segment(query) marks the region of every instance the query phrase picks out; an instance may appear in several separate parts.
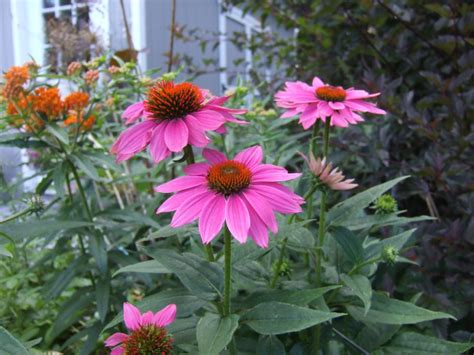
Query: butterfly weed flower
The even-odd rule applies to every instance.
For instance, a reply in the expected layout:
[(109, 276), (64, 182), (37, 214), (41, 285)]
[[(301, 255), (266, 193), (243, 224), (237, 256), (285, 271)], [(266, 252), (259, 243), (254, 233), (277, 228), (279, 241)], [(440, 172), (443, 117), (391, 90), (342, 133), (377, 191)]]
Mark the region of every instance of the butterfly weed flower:
[(199, 230), (203, 244), (210, 243), (218, 234), (225, 222), (234, 238), (241, 243), (245, 243), (249, 235), (258, 246), (265, 248), (269, 244), (268, 229), (277, 234), (278, 228), (275, 212), (286, 214), (298, 213), (302, 211), (300, 206), (305, 200), (280, 183), (298, 178), (301, 173), (289, 173), (285, 168), (269, 164), (262, 164), (263, 152), (261, 146), (254, 146), (246, 149), (237, 154), (233, 159), (228, 159), (223, 153), (210, 149), (204, 149), (203, 155), (207, 162), (192, 164), (184, 168), (185, 176), (179, 177), (156, 187), (156, 192), (167, 193), (175, 193), (158, 208), (157, 213), (175, 211), (170, 225), (176, 228), (199, 219)]
[(386, 114), (384, 110), (377, 108), (375, 104), (366, 100), (380, 95), (380, 93), (369, 93), (363, 90), (359, 90), (352, 88), (345, 89), (338, 86), (333, 86), (326, 84), (319, 78), (315, 77), (310, 85), (300, 81), (285, 83), (285, 88), (275, 94), (275, 101), (277, 106), (287, 110), (282, 114), (281, 118), (287, 118), (299, 115), (299, 122), (305, 130), (309, 128), (319, 119), (325, 122), (328, 117), (331, 117), (331, 126), (343, 127), (347, 127), (351, 124), (356, 124), (364, 120), (360, 113), (369, 113), (381, 115)]
[[(111, 148), (111, 152), (116, 155), (117, 163), (126, 160), (148, 147), (151, 155), (156, 164), (171, 155), (172, 152), (181, 152), (187, 144), (198, 147), (205, 147), (210, 141), (206, 135), (206, 131), (216, 131), (222, 134), (225, 130), (224, 123), (231, 122), (243, 124), (247, 122), (236, 119), (233, 115), (246, 113), (244, 109), (232, 109), (222, 106), (229, 98), (225, 96), (221, 97), (210, 96), (209, 92), (201, 89), (196, 85), (186, 82), (176, 84), (170, 81), (160, 81), (149, 89), (146, 100), (133, 104), (126, 109), (122, 116), (125, 120), (126, 125), (136, 123), (121, 134)], [(135, 123), (142, 118), (143, 122)]]
[(166, 355), (171, 354), (173, 339), (169, 334), (165, 327), (173, 322), (176, 316), (176, 305), (171, 304), (154, 314), (150, 310), (142, 315), (138, 308), (129, 303), (124, 303), (123, 308), (124, 322), (130, 334), (118, 332), (110, 336), (105, 342), (105, 346), (112, 348), (111, 355), (132, 355), (153, 354)]

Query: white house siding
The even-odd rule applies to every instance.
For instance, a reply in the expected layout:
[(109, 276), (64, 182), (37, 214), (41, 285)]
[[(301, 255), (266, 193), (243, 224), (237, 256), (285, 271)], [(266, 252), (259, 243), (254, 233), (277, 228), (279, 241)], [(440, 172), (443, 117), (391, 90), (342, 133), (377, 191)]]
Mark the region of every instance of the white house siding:
[[(167, 68), (167, 58), (164, 54), (169, 51), (172, 4), (172, 0), (145, 0), (145, 5), (146, 43), (147, 53), (146, 55), (148, 68), (161, 67), (165, 72)], [(200, 28), (204, 31), (209, 31), (215, 34), (218, 34), (219, 9), (217, 0), (176, 0), (176, 25), (185, 25), (188, 30), (194, 28)], [(217, 47), (214, 51), (209, 45), (203, 57), (198, 43), (190, 42), (184, 43), (179, 40), (175, 40), (174, 53), (184, 53), (193, 58), (196, 66), (203, 68), (202, 58), (212, 58), (217, 63), (219, 63), (219, 51)], [(221, 93), (221, 89), (219, 83), (219, 73), (215, 72), (200, 76), (194, 81), (199, 85), (210, 90), (214, 93)]]

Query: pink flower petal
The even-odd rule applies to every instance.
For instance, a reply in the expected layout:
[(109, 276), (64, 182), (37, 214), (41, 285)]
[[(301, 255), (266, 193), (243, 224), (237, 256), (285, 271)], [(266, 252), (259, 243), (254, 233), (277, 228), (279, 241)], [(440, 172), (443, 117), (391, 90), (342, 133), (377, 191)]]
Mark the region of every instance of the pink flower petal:
[(188, 127), (182, 119), (173, 119), (168, 122), (166, 128), (165, 126), (164, 140), (169, 150), (173, 152), (180, 152), (188, 143), (189, 134)]
[(263, 248), (267, 248), (269, 243), (268, 229), (265, 224), (260, 218), (253, 208), (249, 207), (249, 212), (251, 223), (249, 230), (249, 234), (254, 241), (259, 247)]
[(318, 87), (323, 86), (325, 85), (323, 81), (318, 77), (315, 76), (312, 81), (312, 84), (313, 88), (317, 88)]
[(148, 311), (142, 315), (141, 318), (140, 325), (142, 326), (146, 325), (153, 324), (153, 312), (149, 311)]
[(114, 154), (130, 157), (143, 150), (147, 146), (150, 141), (151, 135), (153, 130), (156, 126), (156, 123), (152, 121), (144, 121), (133, 126), (129, 128), (122, 132), (116, 141), (112, 146), (110, 151)]
[(225, 217), (227, 225), (229, 230), (236, 240), (241, 243), (245, 243), (247, 239), (250, 226), (250, 218), (248, 210), (246, 205), (242, 199), (238, 195), (234, 194), (229, 196), (226, 201), (225, 212)]
[(197, 121), (193, 116), (189, 115), (183, 120), (187, 126), (189, 134), (189, 144), (198, 147), (203, 147), (209, 144), (210, 140), (206, 135), (204, 129)]
[(197, 193), (185, 201), (183, 203), (176, 211), (170, 223), (171, 227), (176, 228), (192, 222), (196, 220), (199, 216), (203, 210), (203, 206), (214, 196), (214, 193), (203, 189), (204, 190)]
[(252, 190), (252, 188), (248, 188), (247, 190), (242, 193), (247, 202), (246, 206), (251, 206), (266, 225), (273, 233), (277, 233), (278, 229), (278, 224), (271, 206), (270, 205), (263, 196)]
[(122, 117), (122, 118), (126, 120), (124, 124), (128, 125), (134, 122), (143, 116), (144, 112), (144, 102), (142, 101), (133, 104), (127, 107), (125, 111), (123, 112)]
[(175, 321), (177, 308), (175, 304), (170, 304), (161, 310), (157, 312), (154, 316), (154, 324), (159, 327), (165, 327)]
[(125, 349), (122, 347), (116, 347), (118, 348), (114, 348), (111, 352), (110, 355), (121, 355), (125, 354)]
[(339, 102), (328, 102), (329, 107), (333, 109), (334, 110), (343, 110), (345, 107), (343, 103)]
[(124, 333), (117, 332), (112, 335), (105, 340), (105, 346), (108, 347), (113, 347), (124, 342), (128, 337), (128, 335)]
[(210, 163), (214, 165), (220, 162), (228, 160), (224, 154), (216, 150), (208, 148), (205, 148), (202, 154), (205, 159)]
[(301, 173), (288, 173), (287, 170), (281, 167), (269, 164), (262, 164), (252, 169), (253, 175), (251, 180), (253, 183), (262, 182), (268, 182), (287, 181), (295, 179), (301, 176)]
[(201, 126), (207, 130), (214, 130), (221, 126), (226, 121), (222, 114), (216, 111), (206, 110), (202, 110), (200, 111), (195, 112), (190, 116), (192, 116), (198, 121)]
[(178, 192), (172, 196), (162, 203), (158, 209), (157, 208), (156, 214), (173, 211), (177, 210), (184, 202), (194, 195), (202, 192), (207, 191), (207, 187), (203, 186), (198, 186), (193, 188)]
[(186, 175), (199, 175), (206, 176), (210, 167), (209, 163), (201, 162), (200, 163), (196, 163), (192, 164), (186, 166), (183, 170)]
[(201, 237), (203, 243), (206, 244), (212, 241), (217, 235), (222, 228), (225, 220), (225, 208), (226, 204), (225, 197), (221, 195), (216, 194), (212, 199), (208, 200), (207, 204), (203, 206), (201, 214), (199, 218), (199, 230)]
[(300, 205), (305, 200), (294, 200), (300, 197), (289, 190), (286, 192), (268, 184), (253, 184), (251, 188), (263, 197), (271, 205), (272, 209), (278, 212), (285, 214), (294, 213), (298, 213), (302, 212)]
[(249, 168), (256, 166), (262, 162), (263, 158), (263, 152), (262, 147), (258, 145), (245, 149), (237, 154), (234, 159), (235, 160), (240, 162), (244, 164)]
[(183, 176), (174, 179), (166, 183), (159, 185), (154, 188), (156, 192), (165, 193), (170, 193), (184, 190), (195, 187), (199, 185), (205, 185), (207, 180), (204, 176)]
[(138, 329), (140, 326), (141, 314), (139, 309), (133, 305), (127, 302), (125, 302), (123, 306), (124, 320), (125, 324), (128, 329), (132, 331)]
[(157, 163), (163, 160), (169, 156), (171, 152), (166, 145), (164, 139), (165, 127), (167, 126), (164, 124), (159, 124), (153, 131), (150, 141), (150, 153), (154, 162)]

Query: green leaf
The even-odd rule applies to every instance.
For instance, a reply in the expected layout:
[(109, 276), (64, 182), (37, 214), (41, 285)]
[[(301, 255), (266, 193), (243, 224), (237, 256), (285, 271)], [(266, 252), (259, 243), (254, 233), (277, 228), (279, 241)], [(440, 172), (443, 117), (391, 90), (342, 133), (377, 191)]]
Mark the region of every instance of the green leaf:
[(344, 227), (335, 227), (331, 230), (331, 234), (339, 245), (340, 245), (343, 251), (352, 263), (356, 264), (363, 259), (363, 251), (362, 242), (359, 237), (352, 232), (348, 229)]
[(96, 286), (96, 296), (97, 310), (102, 324), (105, 320), (108, 312), (109, 305), (110, 291), (110, 280), (108, 276), (104, 279), (100, 279)]
[(316, 299), (323, 296), (326, 292), (342, 287), (339, 285), (333, 285), (335, 286), (330, 286), (313, 289), (293, 290), (275, 290), (258, 292), (250, 295), (244, 303), (245, 307), (250, 308), (255, 306), (261, 303), (273, 301), (276, 302), (280, 302), (302, 306), (307, 305)]
[(69, 265), (64, 271), (60, 272), (56, 278), (46, 284), (43, 288), (44, 293), (44, 297), (46, 300), (50, 300), (60, 295), (62, 291), (66, 288), (76, 275), (84, 271), (85, 267), (83, 266), (87, 266), (87, 256), (83, 255), (73, 261)]
[(93, 180), (98, 181), (103, 181), (106, 179), (101, 178), (98, 173), (94, 165), (90, 159), (85, 156), (81, 154), (72, 154), (70, 156), (80, 170), (86, 174), (87, 176)]
[(406, 217), (396, 215), (398, 214), (378, 215), (377, 214), (369, 215), (363, 214), (362, 217), (349, 219), (338, 224), (341, 226), (343, 226), (351, 230), (359, 230), (376, 226), (393, 226), (430, 220), (435, 220), (435, 218), (428, 216)]
[(94, 162), (115, 171), (122, 172), (123, 169), (122, 169), (121, 165), (116, 163), (113, 157), (105, 153), (99, 152), (87, 152), (89, 158)]
[(53, 171), (49, 171), (46, 176), (43, 177), (36, 187), (35, 192), (38, 195), (43, 195), (44, 193), (48, 188), (51, 184), (53, 180)]
[(51, 234), (66, 230), (80, 228), (94, 225), (93, 223), (80, 221), (66, 221), (47, 219), (42, 220), (35, 220), (30, 222), (14, 223), (7, 223), (0, 226), (0, 232), (6, 233), (16, 240), (25, 238), (29, 238), (31, 239), (48, 234)]
[(177, 276), (185, 287), (199, 297), (208, 300), (212, 300), (222, 297), (223, 287), (223, 273), (222, 269), (218, 264), (208, 262), (193, 254), (189, 253), (185, 253), (181, 255), (171, 250), (153, 250), (149, 254)]
[(97, 267), (101, 273), (101, 274), (106, 275), (108, 268), (108, 261), (107, 248), (105, 242), (104, 237), (98, 233), (94, 229), (94, 234), (89, 239), (89, 243), (90, 251), (94, 258), (96, 262)]
[(194, 226), (189, 225), (178, 228), (174, 228), (170, 226), (166, 226), (150, 234), (150, 235), (147, 239), (158, 239), (165, 238), (178, 235), (182, 235), (183, 236), (191, 234), (198, 234), (198, 229)]
[(4, 328), (0, 326), (0, 354), (5, 355), (29, 355), (28, 351), (22, 343), (14, 337)]
[(165, 268), (162, 264), (155, 260), (151, 260), (147, 261), (141, 262), (134, 264), (125, 266), (116, 271), (113, 275), (114, 278), (118, 274), (130, 272), (137, 273), (153, 273), (162, 274), (171, 273), (171, 271)]
[(366, 314), (364, 308), (356, 306), (347, 306), (348, 312), (356, 319), (365, 323), (377, 323), (398, 325), (405, 324), (414, 324), (430, 320), (450, 318), (455, 319), (453, 316), (446, 313), (433, 311), (419, 307), (412, 303), (407, 302), (390, 298), (383, 294), (379, 293), (374, 293), (371, 301), (372, 303), (371, 308)]
[(94, 293), (85, 293), (88, 291), (83, 289), (78, 291), (65, 302), (63, 304), (59, 310), (52, 326), (49, 330), (46, 336), (46, 342), (49, 343), (52, 341), (64, 331), (77, 322), (83, 317), (84, 312), (86, 312), (88, 307), (94, 300)]
[(284, 345), (277, 337), (273, 335), (267, 336), (260, 336), (258, 341), (256, 350), (256, 354), (263, 355), (286, 355), (286, 353)]
[(196, 331), (198, 344), (200, 353), (209, 355), (218, 354), (224, 349), (231, 340), (236, 329), (237, 329), (238, 325), (239, 316), (234, 314), (222, 318), (219, 315), (211, 313), (207, 313), (198, 322)]
[(58, 140), (66, 145), (69, 145), (69, 140), (67, 131), (60, 127), (56, 124), (52, 122), (49, 122), (46, 127), (47, 131), (57, 138)]
[(262, 303), (244, 313), (241, 317), (241, 321), (249, 326), (259, 334), (268, 335), (274, 335), (298, 331), (343, 315), (345, 314), (340, 313), (326, 312), (279, 302)]
[(334, 225), (339, 225), (351, 218), (351, 216), (355, 214), (362, 209), (367, 207), (380, 196), (402, 180), (408, 178), (408, 176), (403, 176), (368, 189), (337, 204), (329, 210), (326, 219), (327, 226)]
[(306, 228), (302, 226), (302, 224), (296, 224), (286, 225), (279, 229), (278, 236), (283, 237), (287, 237), (288, 241), (287, 246), (291, 249), (298, 251), (305, 252), (309, 249), (313, 248), (315, 244), (315, 239), (312, 233)]
[(416, 228), (414, 228), (401, 233), (395, 236), (381, 240), (372, 240), (369, 244), (365, 246), (364, 255), (365, 253), (365, 259), (368, 260), (380, 256), (385, 246), (390, 246), (399, 252), (407, 242), (412, 235), (416, 230)]
[(412, 332), (408, 332), (404, 333), (400, 333), (385, 346), (373, 353), (375, 355), (396, 355), (400, 354), (409, 355), (424, 355), (447, 354), (460, 354), (468, 351), (474, 347), (474, 342), (468, 343), (457, 343), (425, 335)]
[(53, 172), (53, 177), (54, 185), (57, 195), (63, 198), (65, 194), (65, 176), (67, 172), (67, 164), (63, 163), (59, 163), (56, 167)]
[[(135, 304), (142, 312), (142, 313), (148, 311), (156, 312), (170, 304), (177, 304), (177, 309), (178, 317), (188, 317), (203, 306), (205, 302), (183, 290), (168, 290), (146, 297)], [(112, 321), (105, 326), (104, 331), (122, 322), (123, 320), (123, 313), (121, 310)]]
[(364, 304), (364, 314), (366, 315), (369, 310), (371, 305), (372, 291), (371, 283), (369, 279), (365, 276), (361, 275), (354, 275), (350, 276), (345, 274), (341, 274), (340, 277), (346, 286), (350, 288), (354, 295), (360, 298)]

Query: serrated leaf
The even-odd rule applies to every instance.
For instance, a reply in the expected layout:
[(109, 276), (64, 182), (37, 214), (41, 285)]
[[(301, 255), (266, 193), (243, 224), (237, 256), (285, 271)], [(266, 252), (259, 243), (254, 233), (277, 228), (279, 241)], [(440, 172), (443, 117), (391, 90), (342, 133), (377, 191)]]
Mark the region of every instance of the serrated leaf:
[(360, 238), (348, 229), (344, 227), (339, 226), (332, 228), (331, 233), (332, 236), (340, 246), (343, 251), (352, 263), (352, 264), (356, 264), (362, 260), (364, 251), (362, 246), (362, 242)]
[(313, 289), (291, 290), (277, 290), (258, 292), (250, 295), (244, 303), (245, 307), (251, 308), (261, 303), (270, 302), (270, 301), (286, 303), (301, 306), (307, 305), (316, 299), (323, 296), (326, 293), (330, 291), (342, 287), (339, 285), (333, 285), (335, 286), (330, 286)]
[(0, 326), (0, 354), (5, 355), (29, 355), (28, 351), (24, 345), (18, 340), (14, 337), (4, 328)]
[(171, 271), (164, 267), (162, 264), (155, 260), (151, 260), (147, 261), (141, 262), (134, 264), (125, 266), (116, 271), (113, 275), (114, 278), (118, 274), (131, 272), (134, 273), (155, 273), (160, 274), (171, 273)]
[(356, 319), (365, 323), (377, 323), (398, 325), (405, 324), (414, 324), (430, 320), (450, 318), (455, 319), (453, 316), (443, 312), (438, 312), (419, 307), (412, 303), (390, 298), (383, 294), (378, 293), (374, 293), (371, 302), (372, 302), (371, 309), (365, 314), (364, 308), (356, 306), (347, 306), (348, 312)]
[(326, 218), (326, 223), (328, 226), (333, 225), (338, 225), (351, 218), (351, 216), (360, 210), (367, 207), (380, 196), (401, 181), (409, 177), (407, 176), (403, 176), (368, 189), (337, 204), (328, 211)]
[(425, 355), (448, 354), (460, 354), (468, 351), (474, 347), (474, 342), (468, 343), (460, 343), (448, 341), (438, 338), (412, 332), (400, 333), (386, 345), (373, 353), (375, 355), (396, 355), (400, 354), (409, 355)]
[(366, 315), (370, 308), (371, 304), (372, 293), (372, 289), (370, 281), (366, 276), (360, 275), (354, 275), (350, 276), (345, 274), (341, 274), (340, 277), (346, 286), (350, 288), (354, 295), (361, 299), (364, 304), (364, 314)]
[(279, 302), (268, 302), (262, 303), (244, 313), (241, 317), (241, 322), (246, 324), (258, 333), (265, 335), (273, 335), (294, 332), (316, 325), (337, 317), (345, 315), (341, 313), (326, 312)]
[(231, 340), (236, 329), (237, 329), (238, 325), (239, 316), (234, 314), (224, 317), (211, 313), (207, 313), (198, 322), (196, 331), (199, 350), (200, 353), (210, 355), (219, 354), (227, 345)]
[(223, 287), (223, 273), (222, 268), (215, 263), (211, 263), (193, 254), (189, 253), (179, 254), (170, 250), (154, 250), (147, 253), (154, 258), (171, 271), (179, 278), (183, 285), (200, 298), (207, 300), (212, 300), (222, 297)]

